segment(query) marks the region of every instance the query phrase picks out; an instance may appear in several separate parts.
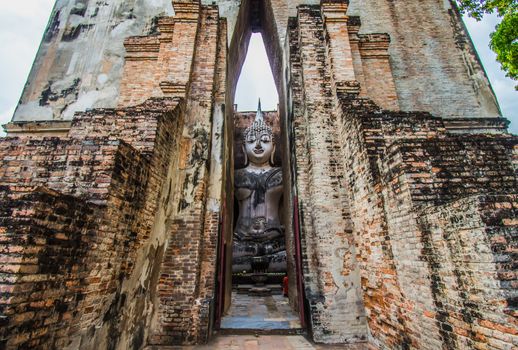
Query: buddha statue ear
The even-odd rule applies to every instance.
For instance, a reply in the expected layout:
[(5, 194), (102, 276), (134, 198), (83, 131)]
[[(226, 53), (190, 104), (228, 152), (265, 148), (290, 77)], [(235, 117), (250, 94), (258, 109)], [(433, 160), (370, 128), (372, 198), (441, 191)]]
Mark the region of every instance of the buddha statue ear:
[(244, 157), (244, 163), (245, 163), (244, 165), (245, 167), (249, 165), (248, 162), (248, 158), (244, 143), (242, 145), (242, 150)]
[(274, 166), (275, 152), (276, 148), (275, 146), (275, 142), (273, 145), (273, 149), (271, 154), (270, 157), (270, 165), (273, 166)]

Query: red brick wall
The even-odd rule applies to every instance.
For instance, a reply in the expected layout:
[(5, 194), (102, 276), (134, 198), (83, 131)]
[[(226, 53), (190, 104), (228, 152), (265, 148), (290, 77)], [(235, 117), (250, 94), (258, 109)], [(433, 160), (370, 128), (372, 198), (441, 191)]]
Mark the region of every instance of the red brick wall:
[[(343, 101), (344, 155), (348, 165), (348, 181), (351, 185), (352, 213), (356, 242), (359, 248), (364, 298), (373, 343), (381, 346), (432, 349), (443, 346), (451, 348), (483, 348), (488, 345), (509, 347), (516, 339), (516, 322), (509, 311), (514, 302), (509, 288), (515, 278), (509, 269), (513, 260), (509, 252), (515, 244), (509, 239), (508, 232), (515, 230), (514, 212), (514, 196), (486, 196), (490, 194), (516, 193), (516, 172), (513, 166), (513, 149), (517, 142), (516, 138), (506, 135), (455, 136), (446, 133), (440, 119), (424, 114), (382, 113), (369, 101), (353, 101)], [(492, 247), (492, 242), (502, 242), (500, 251)], [(490, 333), (488, 329), (496, 329), (496, 333)], [(494, 261), (506, 261), (500, 265)], [(352, 135), (362, 135), (359, 139)]]
[[(119, 109), (99, 109), (77, 114), (67, 138), (0, 139), (0, 262), (1, 343), (2, 347), (141, 348), (145, 345), (191, 344), (205, 342), (210, 335), (216, 285), (217, 250), (222, 221), (231, 227), (232, 127), (224, 108), (226, 83), (235, 84), (224, 71), (237, 62), (227, 62), (226, 27), (215, 6), (200, 7), (196, 1), (174, 1), (176, 16), (159, 20), (160, 35), (127, 39), (128, 58), (123, 79)], [(510, 348), (517, 344), (515, 252), (516, 248), (516, 138), (506, 135), (456, 136), (448, 133), (442, 120), (423, 112), (386, 112), (380, 107), (396, 109), (398, 103), (425, 106), (444, 95), (413, 101), (419, 93), (409, 87), (419, 76), (395, 80), (400, 96), (396, 102), (389, 63), (399, 65), (402, 57), (388, 58), (386, 34), (355, 36), (360, 22), (341, 13), (338, 22), (323, 18), (320, 5), (303, 6), (289, 23), (287, 96), (280, 98), (287, 104), (285, 150), (290, 156), (292, 186), (285, 192), (299, 199), (304, 291), (314, 341), (332, 343), (367, 343), (380, 348)], [(433, 18), (426, 21), (428, 33), (442, 33), (442, 29), (430, 28)], [(409, 33), (396, 30), (398, 46)], [(469, 99), (460, 104), (460, 111), (471, 111)], [(329, 0), (340, 9), (346, 2)], [(276, 43), (270, 43), (270, 52), (279, 51)], [(426, 2), (424, 13), (437, 5)], [(409, 3), (397, 11), (405, 11), (415, 5)], [(292, 304), (301, 306), (291, 291)], [(265, 32), (276, 30), (272, 21)], [(480, 125), (463, 118), (465, 125)], [(280, 56), (273, 58), (278, 71)], [(341, 58), (338, 51), (351, 49)], [(397, 46), (398, 55), (408, 50)], [(444, 91), (457, 91), (458, 84)], [(276, 16), (275, 26), (284, 21)]]
[(399, 103), (390, 62), (390, 57), (388, 51), (390, 41), (390, 37), (386, 34), (366, 34), (358, 36), (359, 42), (359, 49), (361, 57), (361, 70), (363, 74), (365, 83), (364, 87), (366, 95), (370, 97), (376, 104), (383, 108), (391, 110), (399, 110)]
[(517, 196), (513, 195), (480, 195), (467, 197), (435, 207), (428, 207), (418, 221), (422, 229), (423, 251), (424, 258), (430, 267), (436, 310), (427, 316), (435, 318), (440, 326), (439, 332), (445, 343), (454, 348), (513, 348), (518, 338), (517, 322), (514, 308), (516, 297), (515, 286), (517, 279), (514, 267), (518, 261), (512, 252), (518, 247), (514, 233), (517, 229)]
[(175, 212), (171, 227), (168, 233), (168, 241), (161, 267), (157, 303), (157, 315), (151, 327), (150, 344), (160, 345), (204, 342), (208, 338), (210, 309), (214, 306), (215, 265), (211, 262), (216, 261), (217, 231), (214, 226), (217, 221), (218, 213), (208, 213), (206, 207), (209, 171), (209, 152), (211, 144), (213, 103), (214, 90), (216, 82), (216, 69), (220, 26), (217, 7), (201, 7), (198, 32), (195, 38), (191, 37), (181, 39), (189, 41), (196, 47), (186, 101), (185, 122), (183, 127), (178, 175), (179, 182), (175, 190)]
[(153, 97), (185, 97), (191, 82), (191, 74), (197, 33), (199, 25), (199, 16), (200, 6), (198, 2), (180, 1), (172, 1), (175, 12), (175, 17), (161, 17), (157, 19), (158, 35), (153, 35), (127, 38), (124, 43), (126, 50), (125, 63), (120, 88), (118, 106), (125, 107), (138, 105)]
[[(0, 143), (0, 158), (2, 162), (0, 177), (4, 195), (11, 199), (4, 203), (15, 207), (21, 203), (32, 209), (19, 212), (20, 217), (4, 215), (2, 224), (11, 240), (2, 242), (4, 247), (12, 246), (12, 240), (29, 237), (25, 250), (34, 255), (33, 240), (40, 246), (37, 257), (32, 264), (40, 267), (33, 271), (25, 270), (26, 260), (20, 265), (24, 269), (12, 270), (4, 285), (19, 284), (26, 279), (43, 282), (29, 288), (42, 289), (42, 297), (26, 293), (18, 298), (6, 298), (3, 306), (8, 316), (14, 310), (21, 310), (30, 302), (42, 307), (30, 319), (9, 318), (2, 338), (9, 348), (34, 344), (45, 344), (50, 347), (62, 347), (81, 343), (84, 347), (107, 346), (142, 346), (147, 330), (145, 321), (149, 308), (144, 301), (151, 302), (152, 294), (142, 296), (142, 284), (151, 289), (156, 288), (158, 263), (154, 263), (160, 251), (149, 238), (165, 234), (157, 232), (159, 199), (168, 188), (164, 185), (169, 165), (177, 155), (178, 130), (181, 125), (181, 111), (174, 100), (159, 101), (154, 100), (133, 109), (117, 110), (96, 110), (77, 116), (67, 139), (3, 139)], [(6, 250), (3, 257), (8, 261), (19, 261), (20, 252)], [(52, 216), (51, 201), (63, 204), (62, 214)], [(32, 221), (41, 228), (38, 232), (25, 234), (26, 228)], [(61, 256), (68, 273), (61, 269), (56, 270), (56, 256)], [(49, 194), (35, 186), (44, 186), (58, 191)], [(29, 322), (34, 330), (30, 333), (20, 322)], [(143, 269), (143, 262), (148, 258), (150, 268)], [(4, 209), (19, 213), (12, 206)], [(131, 141), (135, 148), (120, 139)], [(72, 248), (77, 250), (77, 254), (68, 253)], [(51, 270), (44, 275), (40, 270)], [(137, 277), (139, 283), (130, 282)], [(51, 326), (57, 321), (61, 326)], [(65, 302), (70, 306), (58, 306)]]
[(292, 59), (293, 133), (297, 174), (296, 181), (300, 210), (305, 294), (309, 304), (309, 317), (314, 339), (320, 342), (360, 342), (365, 340), (367, 331), (360, 294), (359, 275), (355, 270), (355, 257), (348, 206), (343, 180), (343, 164), (340, 160), (340, 136), (336, 121), (336, 102), (331, 78), (332, 74), (326, 52), (327, 43), (320, 11), (318, 6), (300, 6), (296, 23), (291, 21), (290, 32), (290, 58)]
[[(341, 313), (351, 312), (324, 293), (328, 287), (340, 280), (331, 274), (339, 265), (331, 259), (318, 254), (319, 250), (331, 251), (326, 245), (329, 240), (336, 246), (343, 238), (337, 233), (326, 238), (325, 229), (317, 230), (320, 215), (325, 215), (328, 222), (351, 233), (349, 250), (343, 257), (341, 269), (361, 278), (361, 305), (368, 324), (370, 343), (376, 347), (422, 349), (476, 347), (509, 347), (516, 339), (516, 321), (512, 315), (513, 296), (509, 289), (515, 276), (509, 271), (511, 255), (502, 256), (486, 242), (492, 239), (492, 232), (500, 232), (494, 240), (501, 243), (500, 248), (508, 254), (514, 244), (505, 233), (515, 229), (513, 198), (498, 199), (503, 203), (486, 206), (480, 204), (480, 195), (495, 196), (516, 192), (516, 171), (512, 162), (516, 139), (507, 135), (456, 136), (448, 133), (442, 120), (423, 112), (385, 112), (371, 100), (356, 97), (352, 82), (333, 82), (338, 63), (333, 61), (333, 50), (326, 50), (329, 38), (325, 36), (318, 7), (301, 6), (297, 18), (289, 23), (290, 64), (289, 93), (292, 99), (289, 127), (293, 144), (292, 156), (297, 165), (296, 188), (299, 196), (304, 256), (304, 282), (314, 340), (326, 342), (342, 342), (361, 341), (361, 332), (351, 320), (340, 318), (332, 309), (338, 304)], [(381, 102), (390, 104), (396, 101), (393, 87), (384, 87), (390, 70), (386, 56), (379, 47), (363, 47), (371, 52), (361, 54), (362, 80), (375, 91), (389, 93)], [(342, 222), (318, 206), (323, 202), (337, 201), (335, 207), (342, 209)], [(484, 221), (492, 215), (503, 218), (497, 223)], [(476, 235), (480, 241), (474, 248), (468, 245)], [(325, 192), (327, 182), (333, 185), (333, 195)], [(482, 270), (496, 272), (479, 276)], [(496, 336), (486, 337), (494, 328)], [(472, 223), (469, 218), (484, 218)], [(507, 208), (500, 214), (495, 208)], [(507, 263), (495, 264), (500, 258)], [(459, 259), (455, 256), (460, 253), (465, 258)], [(476, 255), (478, 247), (484, 251)], [(356, 338), (350, 334), (356, 329)], [(513, 325), (506, 328), (505, 321)]]
[(0, 282), (2, 323), (0, 334), (0, 343), (4, 349), (27, 348), (42, 348), (63, 347), (67, 342), (67, 336), (77, 328), (77, 315), (85, 295), (84, 281), (89, 279), (88, 263), (92, 261), (88, 257), (95, 235), (88, 235), (89, 232), (95, 232), (99, 227), (94, 218), (102, 213), (102, 209), (98, 206), (80, 201), (76, 198), (40, 188), (15, 200), (9, 190), (2, 188), (1, 200), (0, 225), (2, 251), (0, 252), (2, 278)]
[[(8, 260), (20, 258), (20, 253), (13, 249), (13, 241), (25, 239), (23, 259), (19, 267), (8, 272), (4, 285), (16, 284), (24, 293), (14, 295), (5, 299), (4, 309), (10, 317), (3, 338), (8, 348), (33, 344), (45, 344), (51, 347), (62, 347), (71, 343), (70, 335), (87, 329), (93, 320), (102, 319), (117, 288), (117, 280), (131, 270), (132, 263), (127, 254), (135, 248), (136, 235), (132, 230), (131, 223), (142, 201), (139, 197), (147, 178), (148, 163), (127, 145), (104, 139), (92, 139), (83, 141), (50, 139), (46, 140), (21, 142), (16, 149), (10, 148), (8, 156), (3, 156), (3, 169), (9, 170), (0, 174), (1, 182), (10, 200), (3, 203), (12, 206), (5, 209), (12, 215), (5, 215), (3, 221), (4, 237), (12, 237), (2, 245), (6, 248), (4, 257)], [(48, 193), (41, 189), (33, 190), (34, 186), (46, 186), (56, 189), (59, 193)], [(16, 316), (19, 310), (27, 310), (26, 319)], [(35, 172), (13, 171), (25, 167)], [(16, 205), (23, 203), (27, 209), (23, 210)], [(3, 145), (17, 140), (3, 140)], [(38, 283), (24, 286), (24, 281)], [(65, 196), (60, 193), (70, 193), (76, 197)], [(57, 208), (50, 206), (55, 201)]]
[(125, 40), (126, 55), (125, 60), (124, 69), (119, 89), (119, 106), (130, 106), (142, 103), (151, 96), (160, 96), (157, 80), (159, 80), (158, 69), (159, 49), (161, 45), (158, 37), (132, 37)]

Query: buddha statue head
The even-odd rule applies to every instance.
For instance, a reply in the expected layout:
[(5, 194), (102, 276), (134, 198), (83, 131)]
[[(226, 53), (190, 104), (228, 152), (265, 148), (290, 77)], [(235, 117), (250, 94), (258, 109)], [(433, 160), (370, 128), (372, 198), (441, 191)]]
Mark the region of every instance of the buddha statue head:
[(249, 127), (245, 129), (243, 136), (243, 151), (245, 155), (245, 163), (248, 167), (251, 162), (254, 166), (263, 167), (269, 165), (273, 165), (274, 161), (275, 146), (272, 128), (265, 123), (261, 109), (260, 101), (259, 100), (258, 108), (254, 122)]

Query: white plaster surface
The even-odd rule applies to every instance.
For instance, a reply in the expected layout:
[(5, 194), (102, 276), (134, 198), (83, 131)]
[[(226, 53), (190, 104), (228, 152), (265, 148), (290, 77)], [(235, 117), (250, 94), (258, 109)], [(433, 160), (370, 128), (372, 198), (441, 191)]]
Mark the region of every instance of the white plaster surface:
[[(31, 114), (35, 103), (52, 109), (51, 119), (71, 119), (74, 112), (83, 108), (116, 107), (118, 95), (112, 92), (119, 89), (125, 53), (123, 42), (128, 36), (143, 35), (150, 32), (153, 17), (174, 14), (171, 0), (126, 0), (86, 1), (85, 15), (70, 14), (76, 3), (69, 0), (58, 0), (51, 19), (52, 39), (43, 41), (13, 120), (38, 120), (43, 114), (36, 110)], [(400, 105), (403, 110), (427, 110), (440, 117), (495, 117), (500, 115), (497, 104), (486, 77), (469, 43), (460, 48), (455, 45), (455, 30), (452, 26), (452, 18), (448, 11), (451, 5), (449, 0), (432, 0), (395, 3), (384, 0), (351, 0), (348, 15), (361, 15), (361, 33), (390, 33), (392, 40), (390, 48), (391, 60)], [(318, 4), (319, 0), (271, 0), (276, 28), (283, 44), (288, 16), (295, 16), (298, 4)], [(232, 35), (240, 5), (240, 0), (202, 0), (203, 4), (217, 3), (220, 8), (220, 15), (227, 18), (229, 39)], [(42, 92), (50, 86), (66, 85), (61, 82), (82, 78), (77, 90), (65, 96), (41, 103)], [(74, 29), (78, 36), (72, 40), (62, 40), (64, 34), (74, 33)], [(59, 25), (52, 19), (59, 12)], [(103, 73), (107, 78), (96, 78)], [(418, 26), (423, 27), (421, 31), (414, 30)], [(76, 95), (80, 101), (74, 101)], [(60, 91), (52, 91), (58, 95)]]
[[(13, 118), (13, 121), (55, 119), (71, 119), (75, 111), (83, 111), (88, 108), (108, 108), (117, 106), (118, 91), (124, 62), (125, 50), (122, 42), (129, 36), (144, 35), (150, 31), (153, 18), (157, 16), (173, 16), (172, 0), (107, 0), (102, 2), (90, 0), (86, 2), (86, 9), (83, 16), (71, 13), (75, 6), (73, 1), (65, 0), (57, 0), (49, 24), (47, 38), (43, 40), (32, 69), (18, 107)], [(42, 93), (50, 87), (57, 97), (51, 100), (42, 100)], [(66, 90), (76, 78), (81, 80), (74, 92)], [(67, 39), (63, 40), (63, 36), (75, 32), (79, 33), (73, 40)], [(52, 31), (51, 41), (48, 39)]]

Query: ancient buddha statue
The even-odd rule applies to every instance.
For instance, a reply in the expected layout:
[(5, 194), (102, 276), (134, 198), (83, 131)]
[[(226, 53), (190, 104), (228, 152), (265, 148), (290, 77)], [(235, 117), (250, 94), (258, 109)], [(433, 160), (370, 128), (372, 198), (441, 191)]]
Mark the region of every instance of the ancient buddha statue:
[(286, 255), (284, 237), (284, 230), (280, 222), (279, 213), (282, 194), (282, 172), (280, 167), (273, 167), (275, 144), (272, 128), (265, 123), (259, 102), (258, 110), (253, 124), (246, 128), (243, 134), (243, 148), (246, 166), (235, 171), (235, 196), (238, 202), (239, 214), (234, 231), (233, 244), (233, 272), (252, 271), (251, 263), (259, 258), (267, 262), (267, 272), (282, 272), (286, 270)]

